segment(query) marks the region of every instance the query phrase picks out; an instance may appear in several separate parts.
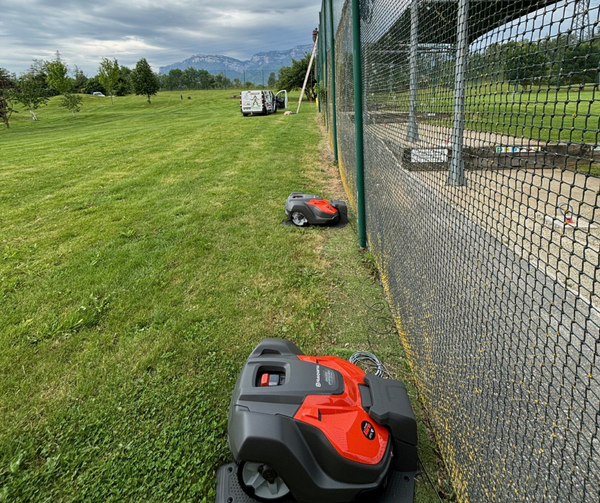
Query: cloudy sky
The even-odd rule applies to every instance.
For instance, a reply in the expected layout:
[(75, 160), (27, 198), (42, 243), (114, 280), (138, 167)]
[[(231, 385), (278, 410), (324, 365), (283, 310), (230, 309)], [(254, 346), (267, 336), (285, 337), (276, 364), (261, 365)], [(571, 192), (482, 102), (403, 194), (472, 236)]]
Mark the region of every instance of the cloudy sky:
[(57, 50), (72, 71), (76, 65), (88, 76), (95, 75), (102, 57), (116, 58), (120, 64), (133, 67), (140, 58), (145, 57), (156, 72), (162, 66), (181, 61), (195, 54), (220, 54), (244, 60), (259, 52), (290, 49), (296, 46), (312, 43), (311, 32), (318, 24), (321, 0), (100, 0), (96, 1), (74, 0), (0, 0), (0, 66), (18, 74), (27, 70), (34, 59), (53, 60)]

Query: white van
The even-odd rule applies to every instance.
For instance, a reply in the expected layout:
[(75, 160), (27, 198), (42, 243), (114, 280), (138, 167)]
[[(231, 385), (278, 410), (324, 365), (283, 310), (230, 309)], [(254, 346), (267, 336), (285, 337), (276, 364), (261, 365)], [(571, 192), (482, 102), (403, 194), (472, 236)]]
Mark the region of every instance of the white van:
[(268, 90), (253, 90), (251, 91), (242, 91), (240, 98), (240, 109), (243, 116), (247, 116), (251, 114), (261, 114), (266, 115), (277, 112), (278, 109), (287, 109), (287, 91), (283, 90), (274, 95), (272, 91)]

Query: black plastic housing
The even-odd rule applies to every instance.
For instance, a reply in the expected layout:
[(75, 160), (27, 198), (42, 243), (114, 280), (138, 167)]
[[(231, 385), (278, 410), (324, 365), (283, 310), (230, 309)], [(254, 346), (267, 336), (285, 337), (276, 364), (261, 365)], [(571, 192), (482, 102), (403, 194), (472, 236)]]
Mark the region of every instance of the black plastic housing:
[(370, 416), (378, 423), (387, 427), (390, 431), (394, 440), (394, 455), (393, 468), (398, 471), (409, 472), (418, 470), (417, 434), (417, 426), (416, 421), (405, 386), (402, 382), (391, 379), (383, 379), (374, 375), (367, 374), (364, 379), (371, 396), (372, 404), (367, 410)]
[(341, 200), (330, 200), (330, 203), (334, 208), (338, 209), (340, 215), (339, 219), (339, 223), (342, 224), (347, 224), (348, 222), (348, 211), (346, 202), (345, 202)]
[[(363, 408), (373, 420), (387, 427), (391, 433), (385, 452), (379, 463), (371, 465), (354, 461), (339, 454), (320, 429), (310, 424), (293, 418), (307, 396), (320, 394), (332, 396), (344, 393), (344, 377), (335, 369), (322, 366), (322, 372), (332, 372), (315, 387), (315, 364), (296, 357), (303, 354), (299, 348), (289, 341), (278, 339), (265, 339), (254, 349), (239, 375), (230, 403), (228, 433), (229, 447), (236, 461), (252, 461), (266, 464), (273, 468), (286, 484), (297, 501), (301, 503), (339, 503), (351, 501), (360, 494), (380, 487), (385, 479), (391, 466), (401, 471), (416, 471), (416, 424), (404, 385), (398, 381), (381, 379), (367, 374), (360, 388)], [(261, 372), (280, 373), (285, 376), (284, 386), (259, 386)]]

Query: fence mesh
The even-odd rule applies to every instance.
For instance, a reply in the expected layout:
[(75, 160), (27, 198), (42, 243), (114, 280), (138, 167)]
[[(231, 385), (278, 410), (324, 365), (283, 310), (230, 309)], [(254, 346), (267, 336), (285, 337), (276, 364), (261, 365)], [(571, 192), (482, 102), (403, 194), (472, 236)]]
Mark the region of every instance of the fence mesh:
[[(600, 53), (599, 0), (562, 1), (444, 0), (359, 0), (363, 93), (365, 205), (369, 247), (376, 256), (414, 376), (460, 501), (480, 502), (537, 501), (600, 502), (599, 378), (600, 326), (600, 150), (598, 143), (600, 112)], [(323, 0), (320, 32), (325, 35), (319, 60), (329, 135), (336, 140), (339, 165), (351, 201), (356, 202), (356, 162), (352, 49), (353, 31), (350, 0)]]

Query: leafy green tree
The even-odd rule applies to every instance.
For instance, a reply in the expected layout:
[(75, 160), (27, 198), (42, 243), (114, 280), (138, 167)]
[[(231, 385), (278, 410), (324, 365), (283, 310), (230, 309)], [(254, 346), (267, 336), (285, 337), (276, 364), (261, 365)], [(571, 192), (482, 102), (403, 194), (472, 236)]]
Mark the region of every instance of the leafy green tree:
[(473, 74), (476, 70), (485, 82), (496, 83), (503, 80), (503, 61), (502, 44), (496, 42), (488, 45), (478, 62), (476, 69), (476, 65), (470, 62), (469, 68)]
[(137, 62), (136, 67), (131, 76), (133, 85), (136, 95), (145, 95), (149, 104), (151, 103), (151, 96), (156, 94), (160, 87), (160, 82), (158, 77), (152, 70), (146, 59), (142, 58)]
[(115, 95), (118, 96), (126, 96), (126, 95), (131, 93), (132, 91), (130, 84), (128, 80), (121, 76), (117, 82), (116, 86), (115, 87)]
[(214, 76), (204, 69), (200, 69), (198, 72), (198, 81), (200, 89), (210, 89), (215, 87), (215, 80)]
[(37, 75), (39, 74), (46, 76), (47, 72), (47, 68), (48, 62), (44, 60), (40, 59), (35, 59), (34, 57), (32, 65), (29, 67), (29, 72), (34, 74)]
[(72, 85), (72, 92), (79, 93), (84, 92), (85, 86), (88, 79), (85, 75), (83, 71), (76, 66), (75, 68), (74, 77)]
[(82, 97), (72, 93), (71, 91), (74, 81), (68, 75), (68, 67), (57, 56), (57, 59), (48, 63), (46, 67), (47, 71), (47, 75), (46, 79), (50, 86), (56, 90), (62, 95), (60, 105), (70, 111), (74, 117), (76, 112), (80, 111), (83, 100)]
[[(292, 60), (292, 67), (282, 67), (279, 72), (279, 79), (277, 83), (277, 89), (280, 90), (285, 89), (289, 91), (291, 90), (302, 89), (302, 88), (310, 60), (310, 55), (306, 53), (305, 57), (298, 61), (293, 59)], [(311, 71), (308, 80), (306, 90), (306, 96), (309, 101), (314, 101), (316, 96), (314, 88), (316, 81), (314, 77), (314, 72)]]
[(107, 92), (100, 82), (97, 76), (88, 79), (84, 87), (84, 92), (87, 94), (92, 94), (95, 92), (100, 92), (107, 95)]
[(232, 84), (231, 80), (221, 73), (218, 73), (214, 78), (215, 84), (215, 88), (220, 89), (226, 89), (231, 88)]
[(31, 71), (20, 76), (13, 94), (16, 102), (20, 103), (28, 109), (34, 122), (38, 120), (35, 111), (41, 106), (47, 104), (49, 97), (44, 75), (40, 74), (34, 74)]
[(182, 76), (182, 82), (185, 87), (190, 90), (193, 89), (197, 89), (199, 85), (200, 76), (198, 70), (192, 67), (188, 67), (183, 71)]
[(542, 76), (547, 73), (544, 68), (547, 63), (547, 55), (545, 51), (540, 50), (540, 46), (534, 43), (518, 42), (509, 42), (504, 44), (502, 49), (504, 66), (504, 75), (506, 79), (514, 83), (515, 86), (520, 84), (525, 89), (535, 81), (540, 81)]
[(239, 78), (234, 78), (233, 82), (233, 86), (238, 89), (241, 88), (241, 82)]
[(134, 92), (132, 84), (131, 79), (132, 70), (125, 66), (120, 66), (119, 72), (120, 74), (119, 78), (115, 87), (115, 96), (125, 96)]
[(567, 85), (578, 83), (584, 84), (588, 82), (595, 82), (597, 78), (598, 68), (600, 65), (600, 41), (597, 39), (593, 39), (571, 44), (565, 48), (563, 57), (561, 63), (561, 67), (558, 73), (562, 73)]
[(13, 107), (13, 91), (16, 86), (13, 76), (5, 68), (0, 68), (0, 120), (2, 120), (7, 128), (10, 128), (9, 123), (12, 113), (17, 112)]
[(275, 72), (271, 72), (268, 79), (267, 85), (269, 89), (271, 89), (275, 87), (276, 83), (276, 77)]
[(171, 69), (168, 74), (167, 79), (167, 87), (170, 91), (182, 89), (184, 87), (183, 78), (183, 71), (180, 69)]
[(75, 115), (75, 113), (80, 111), (83, 100), (83, 98), (79, 95), (71, 93), (67, 93), (61, 97), (60, 107), (61, 106), (65, 108), (72, 112), (73, 118)]
[(51, 88), (47, 81), (47, 68), (48, 62), (44, 60), (38, 59), (33, 59), (33, 62), (27, 72), (32, 74), (42, 82), (46, 94), (50, 97), (60, 94), (55, 89)]
[(106, 58), (103, 58), (98, 69), (98, 79), (109, 95), (111, 100), (111, 104), (114, 104), (113, 100), (113, 96), (116, 92), (117, 86), (121, 77), (120, 67), (116, 59), (110, 60)]
[(46, 66), (46, 80), (50, 86), (61, 94), (65, 94), (69, 92), (72, 86), (72, 82), (68, 75), (68, 68), (61, 60), (53, 60), (55, 61), (48, 62)]
[(160, 74), (158, 77), (160, 86), (160, 90), (168, 90), (169, 79), (168, 78), (168, 74)]

